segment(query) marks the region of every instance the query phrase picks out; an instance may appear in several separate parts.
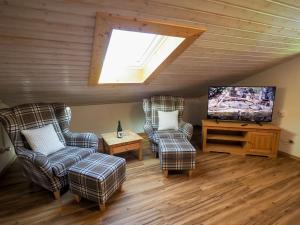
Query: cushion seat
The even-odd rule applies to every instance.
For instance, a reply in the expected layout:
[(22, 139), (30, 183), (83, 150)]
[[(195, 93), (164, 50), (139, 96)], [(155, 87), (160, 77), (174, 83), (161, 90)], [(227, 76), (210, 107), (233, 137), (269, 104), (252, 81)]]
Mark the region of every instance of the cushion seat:
[(177, 130), (178, 131), (174, 130), (164, 130), (162, 131), (154, 131), (152, 136), (152, 140), (157, 144), (159, 144), (161, 138), (162, 139), (168, 138), (173, 139), (179, 139), (186, 138), (186, 136), (181, 132)]
[(48, 155), (48, 158), (52, 166), (52, 169), (55, 175), (59, 177), (67, 175), (67, 169), (76, 163), (90, 155), (96, 152), (96, 150), (92, 148), (82, 148), (74, 146), (66, 146), (66, 147), (52, 154)]

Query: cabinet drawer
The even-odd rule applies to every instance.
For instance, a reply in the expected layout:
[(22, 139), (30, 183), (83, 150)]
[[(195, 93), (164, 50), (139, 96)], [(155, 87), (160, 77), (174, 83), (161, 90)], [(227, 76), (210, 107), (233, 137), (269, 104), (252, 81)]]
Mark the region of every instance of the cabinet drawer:
[(139, 149), (141, 145), (140, 143), (134, 143), (125, 145), (120, 146), (112, 147), (111, 146), (110, 151), (112, 154), (116, 153), (127, 152), (125, 151), (135, 150)]

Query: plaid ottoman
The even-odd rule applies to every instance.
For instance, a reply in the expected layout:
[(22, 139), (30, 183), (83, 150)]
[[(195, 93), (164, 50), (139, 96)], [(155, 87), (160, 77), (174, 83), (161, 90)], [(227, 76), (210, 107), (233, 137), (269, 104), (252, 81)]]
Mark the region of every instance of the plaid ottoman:
[(188, 170), (188, 175), (190, 176), (193, 169), (195, 169), (196, 151), (194, 147), (191, 144), (186, 138), (180, 138), (176, 139), (172, 138), (164, 138), (159, 140), (159, 155), (161, 167), (166, 177), (168, 176), (168, 171), (171, 170)]
[(118, 157), (100, 153), (94, 153), (87, 157), (82, 160), (68, 169), (68, 176), (69, 182), (70, 192), (74, 194), (78, 203), (81, 197), (88, 199), (92, 201), (98, 202), (101, 210), (105, 210), (105, 203), (109, 198), (117, 189), (121, 189), (123, 181), (125, 181), (126, 163), (125, 159)]

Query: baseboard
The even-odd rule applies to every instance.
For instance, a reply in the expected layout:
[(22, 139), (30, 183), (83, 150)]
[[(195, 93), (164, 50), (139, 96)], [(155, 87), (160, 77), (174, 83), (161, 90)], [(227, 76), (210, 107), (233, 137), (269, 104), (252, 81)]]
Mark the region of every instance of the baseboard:
[(300, 157), (295, 156), (290, 154), (286, 152), (280, 151), (278, 151), (279, 154), (292, 158), (298, 160), (300, 160)]
[(9, 163), (1, 170), (3, 171), (0, 171), (0, 179), (10, 167), (15, 161), (17, 157), (16, 156), (15, 154), (11, 159)]

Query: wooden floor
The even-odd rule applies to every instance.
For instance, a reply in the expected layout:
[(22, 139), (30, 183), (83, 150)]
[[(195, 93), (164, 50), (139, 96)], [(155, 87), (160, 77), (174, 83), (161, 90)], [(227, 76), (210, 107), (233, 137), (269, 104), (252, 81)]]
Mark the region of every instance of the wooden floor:
[(115, 194), (109, 203), (106, 212), (99, 212), (97, 204), (84, 200), (80, 204), (76, 203), (71, 194), (67, 191), (62, 197), (62, 201), (54, 201), (51, 195), (46, 191), (34, 185), (30, 185), (21, 175), (21, 171), (17, 161), (1, 179), (0, 190), (0, 224), (44, 224), (70, 224), (74, 225), (85, 224), (129, 224), (133, 225), (140, 224), (216, 224), (227, 225), (231, 224), (244, 225), (255, 225), (281, 224), (285, 225), (300, 224), (300, 162), (283, 156), (275, 160), (262, 157), (249, 156), (245, 157), (216, 153), (203, 154), (199, 151), (197, 158), (197, 168), (193, 176), (189, 178), (183, 174), (174, 174), (167, 178), (163, 178), (159, 165), (159, 160), (154, 158), (150, 151), (148, 141), (144, 143), (144, 161), (138, 161), (133, 154), (127, 155), (127, 179), (123, 187), (123, 192)]

